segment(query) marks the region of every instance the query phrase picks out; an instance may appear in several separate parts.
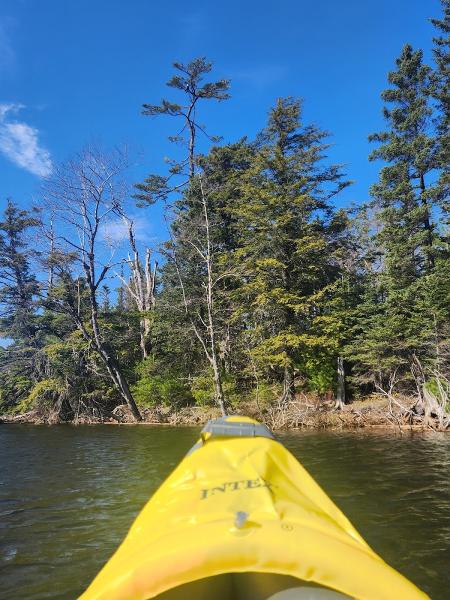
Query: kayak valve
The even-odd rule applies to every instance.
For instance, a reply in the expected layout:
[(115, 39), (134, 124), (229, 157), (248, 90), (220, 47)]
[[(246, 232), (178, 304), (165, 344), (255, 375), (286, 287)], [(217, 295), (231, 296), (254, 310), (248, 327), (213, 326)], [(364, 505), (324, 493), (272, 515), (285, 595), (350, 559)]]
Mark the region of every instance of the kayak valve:
[(239, 529), (243, 528), (246, 523), (248, 519), (248, 513), (241, 511), (237, 511), (239, 512), (236, 512), (234, 524), (237, 529)]

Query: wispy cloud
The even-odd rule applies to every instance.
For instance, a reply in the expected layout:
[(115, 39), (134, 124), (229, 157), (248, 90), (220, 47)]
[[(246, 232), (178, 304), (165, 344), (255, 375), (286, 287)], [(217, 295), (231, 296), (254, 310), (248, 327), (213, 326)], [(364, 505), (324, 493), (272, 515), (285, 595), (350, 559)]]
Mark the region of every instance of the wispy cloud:
[[(128, 240), (128, 227), (126, 223), (123, 219), (117, 218), (104, 224), (101, 231), (101, 237), (108, 243), (114, 246)], [(132, 216), (135, 237), (138, 242), (148, 242), (151, 240), (150, 236), (151, 224), (145, 217), (137, 216)]]
[(24, 106), (19, 104), (0, 104), (0, 152), (18, 166), (39, 177), (46, 177), (52, 172), (52, 163), (49, 151), (39, 144), (39, 130), (25, 123), (16, 119), (11, 115), (16, 114)]

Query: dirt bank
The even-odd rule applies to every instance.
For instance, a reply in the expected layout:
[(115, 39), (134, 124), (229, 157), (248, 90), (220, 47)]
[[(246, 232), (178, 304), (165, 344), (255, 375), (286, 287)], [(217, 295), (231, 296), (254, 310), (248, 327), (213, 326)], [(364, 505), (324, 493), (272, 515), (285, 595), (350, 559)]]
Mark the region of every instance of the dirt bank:
[[(285, 406), (259, 406), (255, 403), (244, 403), (231, 409), (231, 414), (247, 415), (265, 423), (273, 430), (284, 430), (304, 428), (313, 429), (348, 429), (381, 428), (403, 431), (409, 429), (450, 431), (450, 421), (445, 422), (443, 427), (433, 416), (426, 416), (416, 411), (414, 398), (397, 397), (394, 406), (387, 398), (375, 395), (348, 404), (337, 410), (332, 402), (325, 402), (314, 396), (300, 395), (295, 401)], [(176, 410), (171, 407), (159, 406), (151, 408), (141, 408), (144, 425), (201, 426), (210, 419), (221, 416), (219, 410), (213, 407), (186, 407)], [(81, 415), (75, 420), (70, 421), (71, 424), (134, 424), (126, 405), (115, 407), (112, 413), (105, 414)], [(62, 422), (52, 414), (39, 414), (35, 410), (24, 414), (0, 416), (0, 423), (15, 423), (56, 424)]]

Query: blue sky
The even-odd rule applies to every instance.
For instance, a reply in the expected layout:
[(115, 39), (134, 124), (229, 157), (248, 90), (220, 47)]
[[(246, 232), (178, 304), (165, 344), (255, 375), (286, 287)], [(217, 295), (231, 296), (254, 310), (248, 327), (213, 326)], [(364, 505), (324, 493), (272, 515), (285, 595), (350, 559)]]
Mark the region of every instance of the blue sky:
[[(305, 118), (333, 133), (332, 159), (346, 164), (349, 177), (356, 182), (340, 199), (341, 204), (365, 201), (379, 167), (368, 162), (368, 134), (383, 127), (379, 94), (386, 86), (386, 77), (406, 41), (425, 50), (425, 60), (431, 60), (431, 39), (435, 30), (427, 19), (441, 15), (440, 0), (317, 0), (198, 2), (131, 0), (2, 0), (0, 4), (0, 209), (9, 196), (25, 207), (37, 196), (41, 177), (50, 172), (53, 164), (66, 159), (89, 141), (97, 141), (105, 146), (127, 143), (137, 163), (129, 173), (131, 181), (139, 181), (148, 173), (164, 169), (163, 157), (172, 151), (166, 137), (175, 131), (170, 119), (150, 119), (139, 114), (142, 102), (157, 102), (170, 91), (164, 85), (172, 72), (171, 63), (205, 55), (215, 63), (215, 77), (232, 79), (232, 100), (208, 106), (202, 116), (211, 133), (222, 135), (227, 143), (247, 134), (251, 137), (264, 126), (267, 112), (277, 97), (291, 95), (304, 98)], [(153, 208), (142, 214), (141, 226), (155, 237), (163, 235), (159, 211)]]

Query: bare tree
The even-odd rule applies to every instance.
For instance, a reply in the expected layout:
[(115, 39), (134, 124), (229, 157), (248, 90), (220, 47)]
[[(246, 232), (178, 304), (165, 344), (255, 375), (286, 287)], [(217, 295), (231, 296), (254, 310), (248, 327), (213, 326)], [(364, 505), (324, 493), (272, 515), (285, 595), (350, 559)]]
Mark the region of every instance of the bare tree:
[[(125, 154), (118, 150), (105, 154), (96, 149), (88, 147), (73, 160), (57, 168), (51, 178), (46, 181), (43, 192), (43, 206), (54, 216), (49, 227), (53, 228), (55, 222), (59, 220), (58, 233), (52, 232), (54, 255), (59, 257), (59, 266), (60, 274), (64, 273), (70, 261), (80, 266), (80, 275), (78, 279), (78, 293), (65, 295), (60, 302), (60, 307), (68, 313), (85, 339), (95, 351), (103, 363), (113, 384), (129, 408), (135, 420), (139, 422), (142, 418), (115, 355), (111, 342), (103, 331), (99, 317), (99, 304), (98, 300), (99, 288), (114, 265), (113, 253), (105, 259), (106, 249), (101, 243), (102, 227), (112, 219), (122, 217), (125, 188), (120, 178), (127, 163)], [(88, 311), (84, 312), (80, 289), (86, 288)]]
[(152, 349), (151, 330), (151, 322), (150, 313), (154, 310), (156, 301), (155, 297), (156, 275), (158, 265), (157, 261), (151, 264), (151, 251), (148, 247), (145, 252), (145, 259), (142, 261), (136, 242), (133, 221), (125, 215), (122, 215), (127, 227), (129, 240), (133, 255), (128, 255), (128, 261), (131, 271), (131, 275), (129, 279), (125, 279), (123, 275), (116, 274), (136, 304), (137, 308), (140, 313), (140, 345), (143, 358), (147, 358), (150, 354)]

